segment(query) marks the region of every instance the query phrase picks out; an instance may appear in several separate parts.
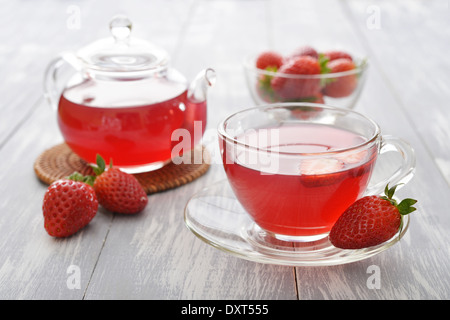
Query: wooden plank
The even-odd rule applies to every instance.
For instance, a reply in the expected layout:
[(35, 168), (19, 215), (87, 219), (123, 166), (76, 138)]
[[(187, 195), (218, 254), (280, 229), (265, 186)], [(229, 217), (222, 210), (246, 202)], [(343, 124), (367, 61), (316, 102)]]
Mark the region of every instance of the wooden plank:
[[(393, 277), (386, 282), (390, 285), (376, 294), (378, 298), (447, 299), (450, 295), (450, 280), (445, 265), (449, 264), (449, 237), (446, 231), (450, 226), (450, 220), (447, 213), (449, 189), (445, 166), (450, 155), (444, 145), (449, 133), (449, 113), (445, 106), (445, 88), (438, 94), (430, 83), (444, 83), (449, 66), (448, 62), (440, 65), (422, 60), (426, 51), (431, 50), (439, 55), (447, 50), (449, 45), (448, 41), (443, 41), (448, 29), (448, 11), (443, 10), (443, 3), (438, 1), (425, 4), (418, 1), (404, 2), (394, 5), (388, 1), (377, 2), (376, 6), (380, 11), (382, 22), (379, 30), (360, 27), (371, 3), (352, 1), (348, 3), (348, 14), (355, 28), (361, 31), (361, 38), (366, 48), (372, 55), (378, 78), (373, 87), (379, 92), (372, 95), (378, 100), (368, 102), (376, 116), (392, 133), (409, 140), (416, 149), (417, 159), (417, 171), (415, 180), (408, 187), (409, 195), (416, 194), (420, 204), (418, 213), (414, 218), (409, 240), (401, 244), (406, 248), (394, 256), (396, 263), (395, 272), (386, 271), (386, 277)], [(405, 261), (412, 261), (406, 269), (396, 265)], [(399, 194), (407, 195), (406, 191)], [(427, 21), (425, 25), (420, 22)], [(374, 111), (381, 106), (380, 110)]]
[[(2, 234), (0, 268), (0, 298), (5, 299), (82, 299), (91, 277), (109, 230), (113, 215), (101, 211), (87, 228), (72, 238), (57, 240), (48, 236), (44, 230), (41, 206), (46, 186), (39, 182), (33, 173), (33, 161), (43, 150), (63, 141), (57, 128), (54, 113), (42, 98), (18, 99), (23, 94), (11, 97), (15, 107), (14, 114), (18, 115), (16, 121), (7, 121), (10, 133), (3, 143), (0, 153), (6, 161), (1, 167), (0, 174), (2, 180), (1, 193), (7, 195), (0, 205), (0, 229)], [(42, 96), (42, 73), (35, 70), (27, 76), (27, 83), (31, 85), (25, 91), (29, 91), (32, 97)], [(79, 271), (79, 287), (71, 288), (70, 279), (75, 269)], [(39, 61), (40, 56), (33, 56), (29, 52), (27, 56), (30, 66), (42, 65)], [(9, 83), (6, 89), (14, 88), (16, 94), (21, 88), (17, 83)], [(58, 7), (49, 6), (57, 12), (65, 12), (66, 4)], [(36, 27), (42, 31), (47, 19), (43, 19)], [(45, 48), (48, 39), (38, 44)], [(55, 55), (63, 48), (59, 47), (51, 55)], [(20, 39), (26, 44), (33, 41), (27, 39)], [(38, 10), (36, 19), (42, 18)], [(11, 74), (20, 71), (11, 69)], [(34, 7), (28, 7), (27, 14)], [(53, 34), (46, 34), (51, 38)], [(90, 29), (84, 24), (86, 30)], [(95, 11), (90, 13), (95, 16)], [(20, 83), (25, 83), (23, 78)]]
[[(61, 6), (46, 5), (46, 10), (37, 10), (36, 4), (25, 2), (12, 2), (2, 9), (2, 13), (10, 18), (1, 21), (8, 23), (8, 32), (2, 33), (2, 51), (7, 53), (2, 58), (2, 85), (0, 89), (3, 99), (0, 105), (1, 119), (1, 128), (0, 153), (5, 160), (0, 169), (0, 176), (2, 180), (1, 193), (5, 195), (0, 206), (0, 229), (2, 233), (0, 267), (0, 298), (5, 299), (56, 299), (60, 298), (81, 299), (100, 251), (109, 224), (108, 217), (99, 216), (78, 237), (68, 241), (58, 241), (48, 236), (43, 227), (43, 221), (41, 208), (43, 195), (46, 187), (37, 180), (33, 171), (33, 163), (38, 154), (53, 143), (61, 141), (61, 136), (56, 128), (55, 115), (42, 99), (42, 79), (47, 57), (53, 56), (51, 42), (62, 38), (55, 36), (54, 28), (49, 28), (48, 22), (53, 15), (53, 22)], [(80, 271), (80, 288), (76, 290), (69, 289), (67, 281), (73, 266), (78, 267)]]
[[(97, 1), (92, 3), (88, 1), (79, 1), (75, 3), (70, 3), (50, 1), (32, 2), (23, 1), (19, 2), (5, 2), (0, 13), (1, 24), (7, 32), (0, 33), (0, 58), (2, 77), (5, 81), (0, 88), (0, 95), (2, 99), (0, 103), (0, 146), (15, 129), (33, 111), (29, 109), (43, 95), (43, 79), (45, 70), (49, 62), (61, 52), (66, 51), (74, 51), (96, 40), (110, 36), (109, 29), (110, 19), (116, 14), (127, 13), (127, 6), (112, 6), (106, 1)], [(172, 54), (174, 50), (172, 36), (180, 33), (183, 22), (182, 18), (192, 1), (181, 1), (166, 2), (160, 1), (137, 3), (130, 3), (130, 7), (139, 8), (130, 12), (129, 18), (133, 21), (133, 36), (149, 40), (165, 48)], [(165, 17), (163, 30), (160, 20)]]
[[(192, 195), (199, 190), (225, 177), (220, 163), (214, 162), (206, 175), (191, 183), (175, 190), (150, 196), (147, 213), (138, 217), (124, 217), (116, 216), (85, 297), (87, 299), (130, 299), (134, 298), (155, 299), (295, 299), (296, 295), (292, 268), (259, 264), (242, 260), (221, 252), (198, 239), (184, 226), (183, 215), (184, 206)], [(264, 22), (253, 18), (265, 14), (264, 2), (198, 1), (188, 12), (191, 18), (184, 25), (184, 30), (176, 45), (177, 50), (174, 62), (183, 72), (192, 78), (199, 70), (211, 66), (217, 70), (217, 86), (211, 89), (209, 105), (210, 110), (209, 119), (213, 125), (208, 126), (214, 136), (211, 147), (217, 148), (215, 126), (222, 117), (240, 106), (235, 101), (247, 101), (248, 97), (241, 67), (242, 57), (249, 46), (247, 39), (253, 38), (260, 29), (264, 29)], [(245, 25), (246, 18), (255, 23)]]
[[(0, 154), (5, 160), (0, 168), (0, 178), (3, 182), (0, 187), (1, 194), (5, 195), (0, 204), (0, 230), (2, 237), (0, 244), (0, 298), (5, 299), (81, 299), (87, 285), (101, 249), (111, 221), (111, 216), (98, 214), (87, 228), (75, 236), (64, 240), (54, 239), (48, 235), (43, 227), (43, 219), (41, 207), (46, 186), (38, 181), (33, 171), (33, 163), (37, 156), (50, 145), (62, 141), (54, 122), (48, 121), (52, 116), (52, 111), (45, 104), (41, 103), (34, 106), (35, 112), (3, 147)], [(74, 265), (79, 271), (79, 289), (72, 289), (67, 284)]]
[[(393, 33), (400, 34), (408, 32), (411, 21), (403, 21), (403, 29), (385, 29), (383, 41), (389, 42), (388, 47), (382, 42), (368, 46), (366, 38), (369, 31), (357, 32), (367, 26), (354, 23), (353, 12), (349, 13), (345, 2), (325, 1), (298, 4), (277, 2), (273, 6), (274, 36), (279, 50), (286, 51), (293, 50), (297, 45), (310, 44), (320, 47), (336, 47), (350, 51), (365, 52), (374, 59), (371, 63), (368, 80), (356, 110), (365, 113), (379, 123), (384, 134), (393, 134), (409, 142), (416, 149), (417, 159), (417, 171), (415, 179), (399, 192), (399, 196), (415, 196), (419, 198), (418, 211), (412, 218), (411, 228), (402, 242), (388, 251), (367, 260), (347, 265), (325, 268), (297, 268), (298, 293), (300, 299), (400, 299), (447, 298), (449, 294), (449, 278), (445, 267), (449, 262), (448, 249), (443, 249), (442, 243), (448, 243), (448, 236), (446, 232), (450, 222), (445, 212), (448, 205), (448, 187), (428, 151), (429, 146), (423, 140), (422, 133), (415, 130), (418, 126), (409, 114), (399, 100), (399, 94), (406, 94), (390, 84), (384, 76), (385, 66), (381, 59), (387, 50), (395, 50), (400, 43), (388, 40)], [(372, 289), (367, 284), (372, 266), (380, 268), (382, 285), (380, 289)], [(351, 5), (357, 4), (359, 21), (367, 17), (362, 3), (354, 0)], [(398, 68), (389, 63), (389, 71), (392, 75), (398, 73)], [(434, 49), (440, 42), (428, 43)], [(404, 56), (398, 55), (396, 61), (405, 60)], [(410, 87), (409, 100), (414, 91)], [(441, 199), (439, 204), (435, 204), (437, 198)], [(422, 122), (423, 126), (427, 125), (431, 122)], [(441, 107), (436, 107), (438, 115)], [(413, 42), (409, 41), (410, 46), (415, 46)], [(437, 224), (435, 213), (439, 216)], [(433, 275), (428, 274), (431, 267)], [(437, 100), (442, 104), (443, 98)]]
[[(65, 28), (66, 4), (49, 5), (45, 2), (40, 2), (41, 5), (45, 5), (46, 10), (39, 10), (37, 3), (23, 2), (9, 2), (3, 4), (0, 16), (4, 30), (9, 30), (0, 34), (1, 69), (3, 82), (0, 91), (2, 98), (0, 102), (0, 148), (14, 130), (35, 110), (31, 109), (42, 95), (43, 91), (43, 75), (48, 62), (69, 43), (79, 39), (84, 34), (71, 31)], [(64, 27), (54, 28), (50, 27), (49, 20), (56, 25), (60, 24)]]
[[(404, 111), (404, 115), (416, 129), (421, 139), (450, 185), (450, 149), (447, 142), (450, 138), (450, 110), (445, 97), (449, 96), (450, 90), (448, 85), (450, 68), (446, 55), (450, 47), (449, 38), (450, 34), (449, 13), (448, 1), (441, 1), (437, 0), (425, 4), (420, 1), (401, 1), (394, 3), (387, 1), (380, 1), (376, 3), (368, 1), (352, 1), (348, 2), (353, 22), (365, 39), (367, 48), (372, 51), (384, 79), (390, 90), (395, 93), (396, 102)], [(370, 24), (374, 17), (379, 21), (377, 28)]]
[[(301, 1), (206, 1), (160, 0), (148, 2), (131, 1), (121, 4), (104, 1), (77, 1), (82, 16), (78, 27), (68, 29), (69, 3), (49, 0), (44, 2), (4, 2), (0, 14), (2, 25), (8, 25), (8, 32), (0, 35), (0, 68), (4, 77), (0, 89), (0, 155), (6, 160), (0, 168), (0, 194), (4, 195), (0, 204), (0, 299), (449, 299), (450, 279), (446, 267), (449, 263), (449, 235), (450, 219), (445, 209), (450, 207), (448, 165), (449, 151), (447, 147), (449, 116), (446, 106), (448, 63), (433, 64), (444, 60), (449, 45), (448, 4), (444, 1), (398, 1)], [(231, 256), (200, 241), (183, 225), (183, 207), (194, 192), (225, 178), (219, 158), (214, 158), (210, 171), (196, 181), (176, 189), (150, 196), (147, 210), (136, 216), (113, 215), (101, 209), (88, 227), (75, 236), (62, 240), (51, 239), (44, 230), (41, 206), (46, 186), (37, 180), (32, 169), (34, 159), (44, 150), (62, 141), (53, 113), (42, 98), (42, 74), (47, 62), (62, 50), (77, 48), (91, 41), (108, 35), (107, 25), (111, 16), (119, 12), (126, 12), (134, 22), (136, 35), (166, 48), (172, 56), (172, 64), (191, 79), (201, 69), (212, 66), (217, 72), (217, 82), (209, 96), (209, 119), (206, 144), (217, 157), (216, 127), (219, 121), (234, 111), (253, 105), (247, 89), (241, 63), (244, 56), (270, 47), (287, 51), (301, 44), (313, 44), (319, 47), (341, 47), (368, 53), (371, 59), (369, 77), (356, 110), (367, 114), (380, 124), (383, 133), (396, 135), (408, 141), (416, 149), (417, 169), (415, 177), (398, 195), (418, 197), (418, 211), (413, 214), (410, 229), (401, 242), (385, 252), (369, 259), (343, 266), (294, 268), (253, 263)], [(381, 14), (381, 29), (368, 28), (368, 20), (378, 6)], [(371, 288), (369, 282), (374, 268), (379, 272), (380, 288)], [(74, 281), (79, 274), (79, 288)], [(423, 56), (434, 56), (427, 61)]]

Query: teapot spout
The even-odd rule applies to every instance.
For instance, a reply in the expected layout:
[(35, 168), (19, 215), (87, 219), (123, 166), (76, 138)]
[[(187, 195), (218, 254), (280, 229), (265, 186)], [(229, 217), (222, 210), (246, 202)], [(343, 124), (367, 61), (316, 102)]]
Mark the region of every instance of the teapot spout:
[(198, 103), (206, 101), (208, 88), (214, 85), (216, 78), (216, 73), (212, 68), (208, 68), (201, 71), (191, 83), (188, 90), (188, 99), (193, 102)]

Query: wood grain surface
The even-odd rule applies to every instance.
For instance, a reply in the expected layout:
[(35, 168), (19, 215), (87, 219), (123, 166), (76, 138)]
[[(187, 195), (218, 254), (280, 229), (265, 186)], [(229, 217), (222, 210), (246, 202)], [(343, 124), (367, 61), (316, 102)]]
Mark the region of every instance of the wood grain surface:
[[(0, 1), (0, 139), (0, 253), (0, 299), (87, 299), (144, 299), (181, 300), (186, 299), (351, 300), (422, 299), (445, 300), (450, 298), (450, 232), (450, 88), (449, 84), (450, 64), (447, 56), (450, 49), (450, 8), (447, 0), (413, 1), (325, 0), (318, 1), (260, 0), (245, 1), (227, 0), (77, 1), (70, 2), (53, 0), (25, 1)], [(368, 79), (356, 109), (372, 118), (380, 125), (382, 132), (402, 138), (414, 147), (417, 159), (415, 178), (399, 191), (399, 196), (415, 197), (419, 201), (406, 236), (397, 244), (383, 253), (362, 261), (331, 267), (292, 267), (264, 264), (243, 260), (218, 250), (195, 237), (184, 225), (183, 208), (194, 193), (225, 178), (217, 153), (216, 127), (229, 114), (253, 105), (243, 74), (242, 61), (245, 56), (268, 48), (286, 52), (302, 44), (311, 44), (321, 48), (338, 47), (367, 54), (370, 60)], [(33, 173), (33, 162), (43, 151), (63, 141), (56, 122), (56, 115), (43, 96), (43, 77), (46, 66), (59, 52), (76, 49), (96, 39), (108, 36), (108, 22), (117, 13), (126, 13), (133, 22), (133, 34), (163, 47), (170, 52), (172, 65), (192, 80), (201, 69), (211, 67), (217, 71), (217, 82), (209, 92), (207, 133), (204, 140), (213, 157), (210, 170), (198, 179), (175, 189), (150, 195), (146, 210), (135, 216), (122, 216), (100, 209), (93, 221), (82, 231), (67, 239), (53, 239), (44, 231), (41, 205), (46, 186)], [(380, 276), (380, 286), (375, 288), (368, 283), (375, 268)], [(74, 269), (80, 273), (80, 286), (74, 288), (70, 282)]]

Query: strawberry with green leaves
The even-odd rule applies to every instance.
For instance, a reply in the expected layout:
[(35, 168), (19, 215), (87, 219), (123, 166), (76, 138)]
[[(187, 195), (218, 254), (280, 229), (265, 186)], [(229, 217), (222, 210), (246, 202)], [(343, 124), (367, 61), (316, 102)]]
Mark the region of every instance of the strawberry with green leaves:
[[(351, 72), (347, 75), (337, 76), (334, 78), (330, 78), (323, 89), (323, 94), (327, 96), (335, 98), (339, 98), (348, 96), (352, 94), (356, 88), (358, 84), (358, 80), (357, 73)], [(355, 63), (351, 60), (344, 58), (340, 58), (338, 59), (332, 60), (327, 63), (328, 68), (330, 73), (339, 73), (343, 72), (352, 71), (356, 69)]]
[(270, 73), (273, 72), (274, 73), (282, 66), (285, 60), (282, 55), (275, 51), (265, 51), (257, 56), (255, 65), (257, 69), (268, 71), (269, 73), (263, 73), (259, 74), (256, 89), (260, 98), (266, 102), (273, 102), (278, 100), (270, 84), (273, 77)]
[(95, 176), (89, 175), (85, 176), (75, 171), (71, 176), (56, 181), (49, 186), (44, 196), (42, 208), (44, 219), (44, 227), (48, 234), (55, 237), (67, 237), (72, 235), (89, 224), (96, 214), (98, 209), (99, 204), (108, 210), (119, 213), (128, 214), (132, 214), (140, 212), (145, 208), (148, 202), (147, 194), (138, 181), (133, 175), (124, 172), (117, 168), (113, 167), (111, 162), (108, 170), (102, 157), (97, 155), (97, 167), (92, 167), (96, 175)]
[(272, 88), (276, 94), (284, 100), (291, 100), (305, 98), (315, 96), (320, 92), (320, 79), (313, 76), (321, 74), (321, 67), (319, 61), (309, 56), (300, 56), (290, 60), (278, 69), (279, 75), (274, 76), (271, 82)]
[(276, 71), (277, 69), (281, 67), (284, 62), (284, 57), (280, 54), (278, 52), (272, 51), (265, 51), (258, 55), (256, 62), (256, 67), (259, 69), (265, 70), (270, 67), (270, 71)]
[[(264, 101), (269, 103), (283, 101), (288, 102), (304, 102), (323, 103), (323, 99), (317, 99), (318, 95), (335, 98), (341, 98), (349, 96), (355, 91), (358, 86), (358, 76), (356, 70), (356, 64), (352, 56), (345, 51), (335, 50), (319, 52), (313, 47), (305, 45), (297, 48), (291, 55), (284, 57), (279, 53), (275, 51), (265, 51), (258, 55), (256, 61), (256, 68), (267, 72), (259, 72), (256, 89), (258, 96)], [(329, 76), (319, 77), (326, 74), (330, 74)]]
[(141, 212), (146, 206), (148, 202), (147, 194), (138, 181), (133, 175), (126, 173), (115, 167), (113, 167), (111, 162), (108, 170), (102, 157), (97, 156), (97, 167), (92, 167), (96, 175), (93, 186), (99, 202), (104, 208), (112, 212), (127, 214), (133, 214)]
[(390, 188), (386, 185), (385, 192), (385, 196), (379, 196), (375, 195), (363, 197), (355, 202), (341, 215), (332, 228), (329, 237), (330, 242), (336, 247), (344, 249), (360, 249), (378, 245), (387, 241), (397, 234), (403, 228), (403, 216), (409, 214), (417, 209), (413, 206), (417, 201), (409, 198), (405, 199), (399, 203), (393, 198), (397, 186)]
[(80, 174), (76, 173), (66, 179), (60, 179), (54, 182), (48, 187), (44, 196), (42, 208), (44, 219), (44, 228), (50, 236), (59, 238), (71, 236), (81, 229), (88, 225), (95, 216), (98, 208), (98, 201), (94, 190)]

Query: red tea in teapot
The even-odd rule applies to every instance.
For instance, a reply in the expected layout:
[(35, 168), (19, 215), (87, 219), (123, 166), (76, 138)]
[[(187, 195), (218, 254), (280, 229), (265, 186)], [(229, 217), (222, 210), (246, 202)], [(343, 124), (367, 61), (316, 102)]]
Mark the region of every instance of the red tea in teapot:
[(147, 41), (131, 37), (132, 23), (126, 16), (118, 15), (111, 20), (109, 27), (111, 36), (94, 42), (74, 52), (65, 52), (51, 62), (46, 69), (44, 80), (45, 96), (53, 107), (58, 110), (58, 123), (65, 141), (76, 154), (88, 162), (95, 164), (97, 153), (107, 160), (112, 160), (113, 164), (130, 172), (140, 172), (154, 170), (161, 167), (183, 152), (188, 151), (200, 141), (206, 126), (206, 111), (207, 89), (215, 82), (215, 70), (208, 68), (200, 71), (193, 81), (188, 82), (184, 75), (169, 65), (170, 57), (165, 50)]
[(188, 100), (186, 85), (167, 85), (152, 78), (151, 84), (147, 80), (113, 82), (109, 81), (86, 80), (74, 86), (65, 89), (59, 101), (58, 112), (58, 124), (66, 142), (75, 153), (88, 162), (95, 163), (96, 154), (100, 154), (104, 159), (112, 159), (114, 165), (125, 167), (143, 166), (151, 164), (161, 166), (170, 160), (172, 148), (178, 141), (172, 141), (171, 135), (175, 129), (184, 129), (188, 130), (192, 139), (191, 147), (198, 143), (202, 135), (194, 134), (194, 121), (201, 121), (203, 134), (206, 124), (206, 101), (196, 102)]

